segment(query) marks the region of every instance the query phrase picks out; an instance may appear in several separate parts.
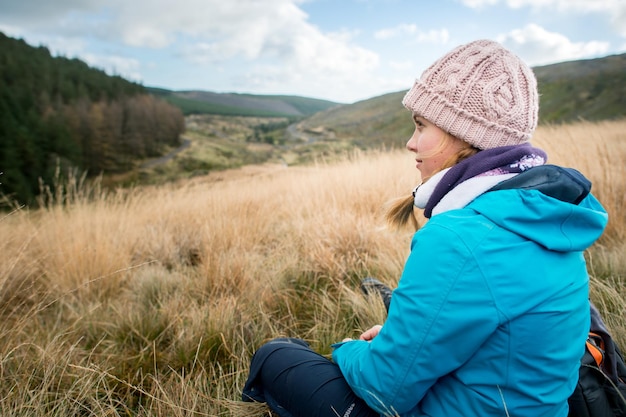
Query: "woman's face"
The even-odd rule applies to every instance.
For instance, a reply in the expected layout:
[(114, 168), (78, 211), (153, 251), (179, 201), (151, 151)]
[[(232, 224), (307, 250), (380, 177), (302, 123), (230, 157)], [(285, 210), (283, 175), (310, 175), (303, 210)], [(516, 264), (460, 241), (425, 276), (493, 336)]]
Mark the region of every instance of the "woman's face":
[(416, 167), (420, 172), (422, 180), (425, 180), (437, 172), (444, 168), (443, 164), (463, 148), (463, 143), (458, 139), (447, 136), (446, 132), (441, 129), (420, 116), (414, 113), (413, 118), (415, 129), (413, 134), (406, 144), (406, 148), (410, 151), (416, 153)]

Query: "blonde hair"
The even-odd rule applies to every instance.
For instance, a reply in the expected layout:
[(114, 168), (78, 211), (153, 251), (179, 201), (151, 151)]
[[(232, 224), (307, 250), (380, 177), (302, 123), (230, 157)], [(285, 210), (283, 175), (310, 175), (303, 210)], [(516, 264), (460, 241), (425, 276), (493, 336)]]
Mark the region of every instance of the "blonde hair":
[[(417, 219), (414, 212), (414, 197), (411, 193), (408, 197), (401, 197), (391, 201), (387, 210), (385, 217), (388, 224), (396, 228), (401, 228), (405, 226), (410, 222), (416, 231), (419, 227)], [(474, 155), (481, 150), (461, 140), (463, 146), (460, 150), (445, 161), (437, 172), (455, 165), (461, 161)], [(460, 140), (447, 133), (442, 139), (439, 147), (436, 152), (450, 145), (452, 140)], [(427, 181), (430, 176), (422, 179), (423, 182)]]

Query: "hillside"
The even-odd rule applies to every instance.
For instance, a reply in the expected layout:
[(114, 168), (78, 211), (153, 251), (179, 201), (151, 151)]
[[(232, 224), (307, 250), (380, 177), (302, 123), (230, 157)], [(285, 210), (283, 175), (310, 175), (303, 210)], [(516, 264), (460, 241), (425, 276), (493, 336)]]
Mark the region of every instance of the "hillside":
[(597, 120), (614, 119), (626, 116), (626, 54), (620, 54), (597, 59), (574, 61), (533, 68), (538, 80), (540, 95), (540, 122), (567, 122), (582, 119), (593, 121)]
[[(590, 121), (617, 119), (626, 117), (626, 54), (602, 58), (568, 62), (533, 68), (537, 77), (540, 97), (539, 124), (561, 123), (584, 119)], [(317, 140), (342, 140), (364, 148), (375, 146), (397, 147), (404, 145), (404, 139), (408, 139), (412, 131), (412, 124), (401, 102), (406, 91), (399, 91), (352, 104), (320, 112), (296, 125), (299, 132), (327, 132), (326, 136), (317, 135)]]
[(317, 112), (337, 106), (339, 103), (330, 101), (296, 96), (274, 95), (261, 95), (226, 93), (219, 93), (195, 90), (189, 91), (175, 91), (153, 88), (148, 88), (149, 91), (181, 109), (185, 115), (194, 114), (206, 114), (240, 116), (269, 117), (304, 117), (309, 116)]
[(180, 134), (184, 131), (184, 118), (179, 109), (147, 93), (143, 86), (90, 67), (82, 60), (54, 57), (46, 47), (32, 47), (24, 41), (5, 36), (0, 31), (0, 174), (0, 196), (7, 196), (20, 204), (31, 204), (42, 191), (42, 183), (49, 186), (73, 170), (86, 175), (96, 176), (103, 172), (122, 172), (132, 169), (139, 160), (162, 154), (169, 146), (178, 146)]
[(398, 138), (409, 138), (413, 127), (407, 112), (400, 102), (406, 91), (392, 93), (340, 107), (320, 112), (304, 120), (296, 125), (297, 130), (310, 137), (316, 132), (322, 132), (315, 135), (315, 141), (348, 141), (354, 146), (364, 149), (383, 146), (390, 147), (397, 147), (405, 144)]

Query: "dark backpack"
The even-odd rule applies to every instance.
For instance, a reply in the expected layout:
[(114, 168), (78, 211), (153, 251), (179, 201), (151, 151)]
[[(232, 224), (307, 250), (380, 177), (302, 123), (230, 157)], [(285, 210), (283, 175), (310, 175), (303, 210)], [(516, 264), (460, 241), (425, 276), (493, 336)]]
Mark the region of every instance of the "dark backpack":
[(579, 380), (574, 392), (569, 399), (569, 412), (568, 417), (626, 417), (626, 367), (622, 354), (609, 333), (596, 307), (591, 303), (591, 323), (589, 335), (586, 344), (585, 352), (581, 360), (581, 365), (579, 369)]

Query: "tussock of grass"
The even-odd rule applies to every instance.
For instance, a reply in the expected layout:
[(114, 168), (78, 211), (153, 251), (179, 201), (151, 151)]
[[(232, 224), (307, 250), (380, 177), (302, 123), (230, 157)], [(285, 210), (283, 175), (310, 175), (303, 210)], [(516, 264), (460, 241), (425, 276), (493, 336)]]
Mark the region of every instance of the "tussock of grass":
[[(342, 160), (303, 167), (250, 167), (173, 184), (108, 193), (92, 185), (73, 185), (47, 191), (45, 207), (35, 212), (22, 208), (0, 218), (0, 376), (0, 414), (16, 416), (207, 416), (270, 416), (266, 407), (238, 401), (254, 350), (267, 339), (283, 336), (302, 337), (323, 354), (330, 354), (329, 344), (383, 321), (385, 311), (379, 300), (364, 297), (357, 288), (361, 278), (373, 275), (393, 286), (397, 281), (409, 249), (410, 231), (392, 231), (383, 225), (383, 206), (393, 198), (409, 193), (418, 180), (410, 153), (398, 151), (347, 154)], [(594, 182), (593, 190), (612, 216), (604, 237), (587, 252), (592, 280), (591, 297), (600, 308), (619, 342), (626, 347), (624, 237), (626, 233), (624, 168), (621, 163), (626, 153), (623, 137), (626, 121), (541, 127), (534, 143), (547, 149), (553, 162), (578, 168)]]

